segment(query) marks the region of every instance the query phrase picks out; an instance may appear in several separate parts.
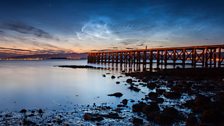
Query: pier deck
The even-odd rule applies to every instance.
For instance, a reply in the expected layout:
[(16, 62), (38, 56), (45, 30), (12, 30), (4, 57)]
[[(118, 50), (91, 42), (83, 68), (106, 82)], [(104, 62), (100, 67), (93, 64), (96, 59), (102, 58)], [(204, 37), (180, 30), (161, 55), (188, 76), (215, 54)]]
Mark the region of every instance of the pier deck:
[(109, 51), (89, 52), (88, 55), (88, 63), (102, 63), (123, 64), (139, 64), (143, 65), (144, 70), (148, 65), (151, 72), (154, 63), (159, 69), (161, 65), (165, 67), (166, 69), (167, 65), (173, 65), (174, 69), (177, 65), (181, 65), (183, 69), (187, 65), (191, 65), (193, 69), (194, 68), (199, 67), (197, 66), (204, 68), (217, 68), (224, 67), (224, 44), (222, 45), (213, 45), (197, 46), (179, 47), (157, 48), (144, 49), (128, 50), (117, 50)]

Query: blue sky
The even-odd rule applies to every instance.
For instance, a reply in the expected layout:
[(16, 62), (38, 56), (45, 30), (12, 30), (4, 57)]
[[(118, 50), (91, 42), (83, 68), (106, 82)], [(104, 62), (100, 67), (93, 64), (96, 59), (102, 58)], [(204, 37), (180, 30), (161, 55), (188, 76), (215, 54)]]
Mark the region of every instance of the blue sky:
[(178, 46), (195, 45), (218, 44), (224, 44), (223, 34), (224, 36), (224, 1), (220, 0), (134, 0), (53, 0), (0, 0), (0, 50), (5, 48), (13, 50), (17, 49), (28, 50), (38, 53), (49, 53), (56, 52), (60, 53), (67, 52), (86, 52), (91, 50), (112, 49), (139, 48), (143, 48), (147, 45), (149, 47), (159, 47)]

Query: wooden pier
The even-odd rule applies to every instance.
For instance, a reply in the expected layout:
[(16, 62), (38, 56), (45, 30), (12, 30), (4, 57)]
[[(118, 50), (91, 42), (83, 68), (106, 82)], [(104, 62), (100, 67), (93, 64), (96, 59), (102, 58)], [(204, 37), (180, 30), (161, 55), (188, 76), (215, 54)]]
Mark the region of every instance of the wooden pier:
[(151, 72), (153, 68), (153, 64), (156, 64), (156, 67), (159, 68), (163, 65), (166, 69), (168, 65), (172, 65), (174, 69), (178, 66), (180, 66), (184, 69), (186, 65), (190, 65), (193, 68), (199, 67), (206, 68), (217, 68), (224, 67), (224, 44), (222, 45), (213, 45), (199, 46), (179, 47), (157, 48), (144, 49), (128, 50), (120, 50), (106, 51), (92, 52), (88, 53), (88, 63), (92, 63), (105, 64), (109, 63), (116, 64), (142, 64), (144, 69), (150, 69)]

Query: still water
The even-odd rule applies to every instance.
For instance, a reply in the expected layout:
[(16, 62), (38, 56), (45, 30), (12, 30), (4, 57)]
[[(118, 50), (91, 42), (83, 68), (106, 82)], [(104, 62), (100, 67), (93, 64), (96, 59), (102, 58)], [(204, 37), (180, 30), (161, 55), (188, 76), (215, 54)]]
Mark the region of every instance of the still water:
[[(95, 103), (98, 105), (105, 103), (115, 107), (123, 98), (138, 100), (146, 94), (141, 92), (139, 93), (133, 92), (128, 89), (124, 84), (127, 77), (124, 77), (119, 79), (111, 79), (111, 75), (119, 76), (121, 74), (115, 70), (113, 71), (102, 70), (88, 69), (76, 69), (55, 67), (58, 65), (86, 65), (88, 61), (84, 60), (47, 60), (43, 61), (0, 61), (0, 111), (17, 111), (23, 108), (32, 109), (38, 108), (51, 109), (60, 109), (61, 106), (78, 104), (79, 105), (86, 105)], [(110, 97), (106, 95), (115, 92), (122, 92), (123, 94), (122, 98)], [(104, 78), (101, 74), (109, 73), (107, 72), (111, 73)], [(116, 84), (116, 81), (120, 81), (122, 84)]]

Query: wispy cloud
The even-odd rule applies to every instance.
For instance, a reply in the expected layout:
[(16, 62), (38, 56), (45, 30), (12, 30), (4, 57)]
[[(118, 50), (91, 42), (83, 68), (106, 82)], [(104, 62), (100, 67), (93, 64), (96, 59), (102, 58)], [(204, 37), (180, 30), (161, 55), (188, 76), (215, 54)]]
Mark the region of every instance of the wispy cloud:
[(4, 23), (0, 25), (0, 28), (3, 29), (8, 30), (15, 31), (19, 33), (26, 34), (35, 35), (33, 36), (39, 37), (51, 39), (54, 37), (47, 32), (43, 30), (27, 24), (20, 22), (12, 22), (10, 23)]
[(82, 27), (80, 32), (76, 32), (77, 38), (80, 40), (114, 40), (118, 41), (121, 40), (109, 27), (107, 23), (107, 21), (99, 19), (95, 20), (91, 20), (85, 24), (82, 26), (84, 27)]

